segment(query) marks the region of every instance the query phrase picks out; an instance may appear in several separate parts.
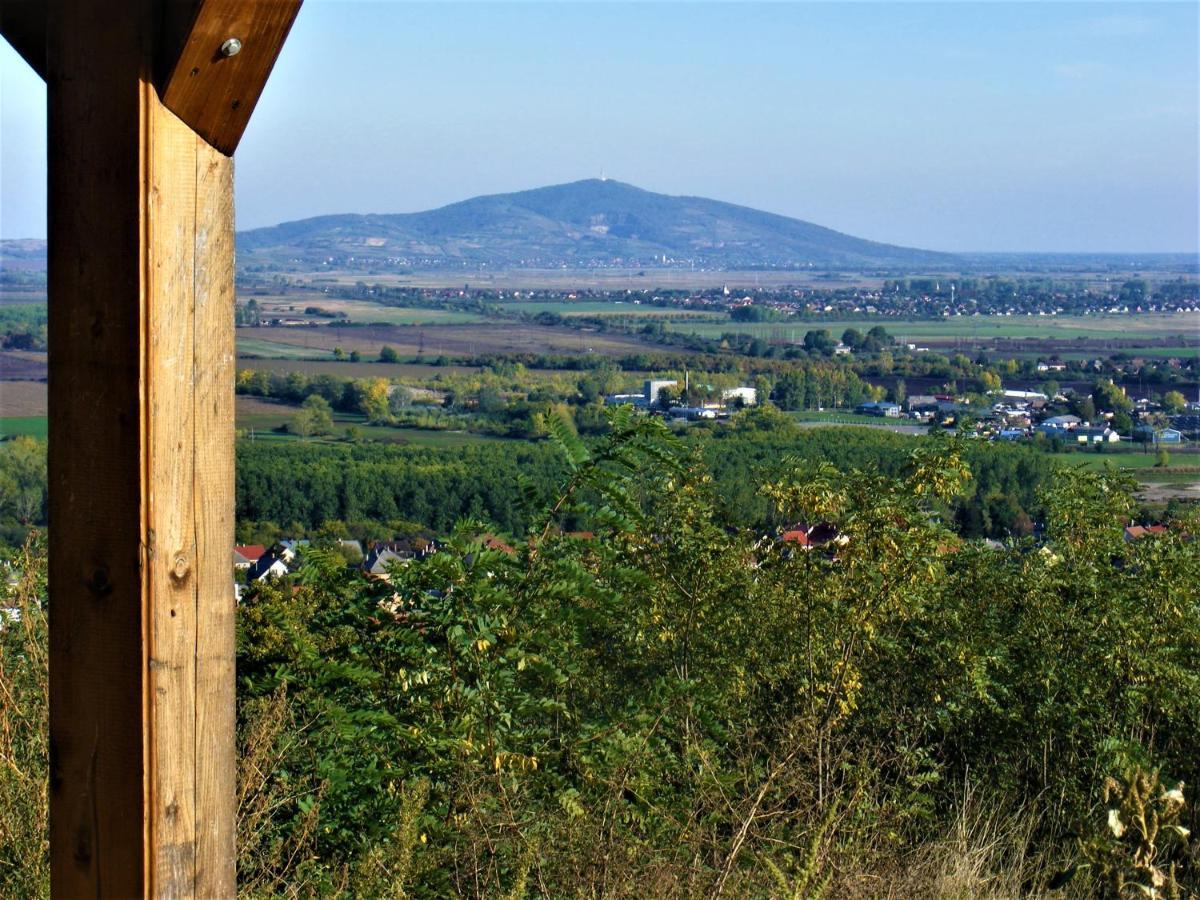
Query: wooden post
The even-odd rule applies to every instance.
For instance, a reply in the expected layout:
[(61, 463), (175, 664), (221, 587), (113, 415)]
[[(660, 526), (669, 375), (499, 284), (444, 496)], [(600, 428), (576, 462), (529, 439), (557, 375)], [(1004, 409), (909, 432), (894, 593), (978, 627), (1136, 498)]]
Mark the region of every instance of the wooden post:
[(148, 0), (50, 0), (46, 64), (49, 110), (49, 390), (51, 713), (51, 886), (55, 897), (234, 896), (234, 814), (233, 457), (233, 238), (232, 163), (163, 105), (153, 81), (161, 18)]
[(234, 600), (232, 579), (233, 509), (233, 188), (231, 159), (302, 2), (296, 0), (0, 0), (0, 33), (47, 82), (49, 113), (49, 229), (50, 820), (51, 890), (58, 897), (233, 896), (235, 892)]

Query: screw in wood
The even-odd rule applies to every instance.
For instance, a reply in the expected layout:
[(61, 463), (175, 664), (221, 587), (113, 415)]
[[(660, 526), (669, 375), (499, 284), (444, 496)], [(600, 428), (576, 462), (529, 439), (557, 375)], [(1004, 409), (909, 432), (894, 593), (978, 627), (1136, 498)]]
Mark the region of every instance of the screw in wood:
[(220, 47), (220, 52), (223, 57), (228, 58), (232, 57), (238, 54), (242, 48), (242, 41), (234, 36), (225, 40)]

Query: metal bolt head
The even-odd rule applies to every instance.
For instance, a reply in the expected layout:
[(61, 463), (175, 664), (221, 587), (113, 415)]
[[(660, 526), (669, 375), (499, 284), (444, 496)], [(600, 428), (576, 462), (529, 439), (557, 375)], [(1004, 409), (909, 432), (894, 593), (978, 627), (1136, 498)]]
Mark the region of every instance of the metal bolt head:
[(220, 48), (220, 52), (223, 57), (228, 58), (235, 56), (242, 50), (242, 42), (235, 36), (224, 41)]

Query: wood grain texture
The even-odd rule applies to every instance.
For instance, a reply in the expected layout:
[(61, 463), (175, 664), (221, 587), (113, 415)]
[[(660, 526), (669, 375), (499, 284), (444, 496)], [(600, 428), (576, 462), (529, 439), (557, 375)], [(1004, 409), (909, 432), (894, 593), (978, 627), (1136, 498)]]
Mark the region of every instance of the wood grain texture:
[(44, 79), (46, 75), (47, 13), (47, 0), (0, 0), (0, 32), (20, 56)]
[(136, 3), (127, 15), (115, 15), (110, 3), (51, 0), (47, 57), (48, 167), (49, 411), (49, 516), (54, 531), (49, 553), (50, 695), (50, 828), (52, 893), (57, 897), (139, 897), (145, 889), (145, 758), (144, 735), (143, 544), (142, 285), (142, 182), (143, 112), (141, 22)]
[(146, 149), (147, 307), (145, 324), (147, 465), (149, 632), (148, 658), (151, 774), (150, 839), (153, 895), (172, 898), (188, 896), (195, 877), (195, 789), (197, 586), (194, 570), (198, 549), (195, 528), (197, 498), (194, 491), (196, 431), (192, 380), (195, 363), (195, 294), (197, 210), (197, 136), (151, 96), (147, 102), (148, 144)]
[[(301, 5), (301, 0), (197, 0), (190, 22), (183, 27), (188, 6), (176, 6), (167, 14), (165, 45), (179, 42), (178, 55), (166, 54), (160, 65), (160, 91), (164, 104), (213, 146), (227, 154), (234, 153)], [(240, 39), (243, 48), (237, 55), (225, 58), (219, 50), (228, 38)]]
[(235, 864), (236, 855), (233, 798), (235, 794), (235, 600), (227, 550), (234, 544), (234, 387), (236, 363), (234, 344), (234, 185), (232, 160), (207, 144), (197, 140), (197, 213), (195, 287), (195, 350), (193, 413), (196, 432), (194, 496), (198, 499), (195, 527), (197, 546), (209, 550), (198, 554), (195, 569), (199, 629), (196, 638), (196, 895), (206, 897), (233, 897), (236, 889)]
[(232, 163), (162, 105), (150, 76), (159, 21), (150, 2), (116, 7), (100, 0), (55, 0), (49, 57), (50, 186), (50, 512), (55, 530), (50, 555), (51, 705), (51, 891), (59, 897), (232, 896), (234, 892), (233, 590), (228, 558), (233, 540), (233, 250)]

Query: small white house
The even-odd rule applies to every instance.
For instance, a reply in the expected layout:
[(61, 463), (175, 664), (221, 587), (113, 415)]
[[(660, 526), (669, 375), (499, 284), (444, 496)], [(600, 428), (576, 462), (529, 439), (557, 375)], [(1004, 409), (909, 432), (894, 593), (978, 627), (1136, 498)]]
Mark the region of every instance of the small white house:
[(1076, 429), (1072, 432), (1078, 443), (1088, 445), (1119, 442), (1121, 436), (1115, 431), (1106, 427), (1085, 427)]
[(266, 580), (284, 578), (289, 572), (288, 561), (285, 557), (286, 550), (270, 551), (259, 558), (250, 568), (248, 574), (248, 580), (261, 582)]

